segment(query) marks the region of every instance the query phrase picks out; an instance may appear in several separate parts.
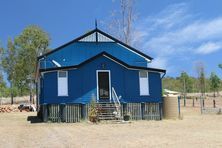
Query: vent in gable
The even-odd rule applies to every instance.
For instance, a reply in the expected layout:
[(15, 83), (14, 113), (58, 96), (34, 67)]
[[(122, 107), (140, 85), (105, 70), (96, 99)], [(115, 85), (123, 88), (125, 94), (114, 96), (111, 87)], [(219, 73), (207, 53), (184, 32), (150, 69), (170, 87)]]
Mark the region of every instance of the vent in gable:
[[(96, 32), (95, 32), (91, 34), (79, 40), (79, 41), (84, 42), (96, 42)], [(98, 42), (113, 42), (115, 41), (105, 36), (100, 33), (97, 33)]]

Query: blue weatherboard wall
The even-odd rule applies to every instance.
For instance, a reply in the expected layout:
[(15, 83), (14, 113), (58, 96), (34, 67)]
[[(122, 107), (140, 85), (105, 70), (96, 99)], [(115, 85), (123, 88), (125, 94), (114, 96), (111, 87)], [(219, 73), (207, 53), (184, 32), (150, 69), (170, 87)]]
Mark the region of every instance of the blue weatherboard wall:
[[(111, 87), (114, 87), (117, 94), (122, 96), (121, 102), (161, 102), (161, 81), (160, 74), (155, 72), (149, 72), (149, 88), (150, 96), (139, 96), (139, 70), (130, 70), (118, 64), (103, 56), (101, 56), (87, 64), (77, 69), (72, 69), (68, 71), (68, 89), (69, 97), (57, 97), (57, 71), (45, 73), (42, 79), (42, 83), (41, 87), (42, 89), (40, 97), (40, 104), (47, 103), (89, 103), (92, 96), (96, 96), (97, 91), (96, 90), (96, 84), (97, 86), (96, 77), (96, 70), (111, 70)], [(102, 69), (102, 65), (106, 64), (105, 65), (105, 69)], [(93, 50), (92, 48), (87, 50)], [(69, 53), (72, 54), (74, 53)]]
[(46, 68), (55, 67), (55, 66), (52, 62), (52, 60), (54, 60), (63, 66), (70, 66), (77, 65), (94, 56), (104, 51), (119, 59), (128, 64), (132, 66), (136, 66), (147, 67), (147, 62), (145, 59), (138, 55), (132, 52), (120, 45), (114, 42), (98, 42), (100, 43), (92, 42), (75, 42), (65, 47), (61, 50), (59, 50), (50, 55), (47, 56), (46, 59), (41, 61), (41, 68)]

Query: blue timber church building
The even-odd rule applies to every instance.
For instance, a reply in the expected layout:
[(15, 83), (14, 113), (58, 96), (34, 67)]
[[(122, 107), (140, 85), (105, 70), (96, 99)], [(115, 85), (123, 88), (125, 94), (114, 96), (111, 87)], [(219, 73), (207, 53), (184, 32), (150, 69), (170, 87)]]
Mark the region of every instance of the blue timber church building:
[(87, 118), (87, 106), (93, 98), (99, 104), (114, 104), (119, 105), (122, 116), (124, 112), (131, 113), (133, 119), (151, 119), (151, 115), (155, 119), (161, 119), (162, 113), (162, 89), (161, 78), (165, 75), (166, 71), (162, 69), (149, 68), (149, 64), (153, 59), (149, 56), (122, 42), (97, 28), (57, 48), (37, 58), (37, 63), (38, 62), (36, 79), (37, 81), (37, 101), (39, 114), (47, 115), (47, 120), (52, 120), (68, 122), (75, 122), (80, 121), (81, 118)]

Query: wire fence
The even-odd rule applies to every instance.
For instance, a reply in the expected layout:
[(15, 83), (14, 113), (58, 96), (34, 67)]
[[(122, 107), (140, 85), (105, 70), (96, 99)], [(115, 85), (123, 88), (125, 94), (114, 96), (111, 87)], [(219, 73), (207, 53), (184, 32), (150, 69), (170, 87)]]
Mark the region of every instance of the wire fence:
[(201, 109), (201, 113), (221, 113), (222, 107), (222, 96), (212, 97), (214, 96), (207, 96), (203, 97), (197, 96), (191, 96), (184, 98), (182, 95), (180, 98), (180, 106), (183, 107), (188, 107), (199, 108)]

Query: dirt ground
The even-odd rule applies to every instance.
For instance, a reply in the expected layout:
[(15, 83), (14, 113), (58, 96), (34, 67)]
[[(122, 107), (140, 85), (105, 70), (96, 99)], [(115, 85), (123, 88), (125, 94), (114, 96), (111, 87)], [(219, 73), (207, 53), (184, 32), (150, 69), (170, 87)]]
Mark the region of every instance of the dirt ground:
[(182, 106), (183, 120), (173, 120), (151, 121), (132, 121), (132, 123), (124, 124), (92, 124), (87, 122), (81, 123), (73, 123), (69, 124), (65, 123), (32, 123), (28, 120), (33, 120), (36, 113), (27, 112), (5, 113), (0, 114), (0, 147), (51, 147), (55, 148), (66, 147), (121, 147), (162, 147), (203, 147), (222, 147), (222, 115), (200, 115), (200, 111), (199, 108), (188, 107), (184, 108)]

